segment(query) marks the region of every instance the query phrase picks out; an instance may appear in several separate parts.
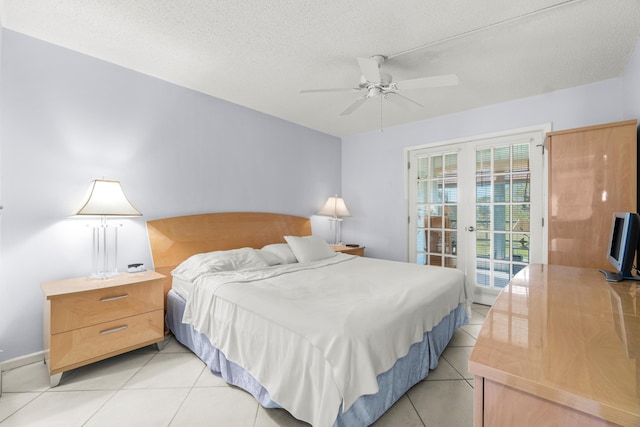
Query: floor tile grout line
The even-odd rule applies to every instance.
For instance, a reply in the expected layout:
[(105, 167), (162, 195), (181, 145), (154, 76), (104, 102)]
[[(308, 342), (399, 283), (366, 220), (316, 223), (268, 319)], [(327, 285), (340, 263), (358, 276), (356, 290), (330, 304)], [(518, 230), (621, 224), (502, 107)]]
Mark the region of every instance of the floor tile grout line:
[(171, 419), (167, 425), (167, 427), (170, 427), (173, 422), (188, 398), (193, 393), (194, 387), (192, 386), (186, 394), (179, 406), (177, 407), (175, 412), (171, 418)]
[(138, 372), (152, 360), (154, 359), (157, 354), (159, 354), (159, 351), (156, 351), (155, 354), (142, 364), (119, 388), (113, 390), (113, 392), (109, 398), (81, 424), (85, 426), (93, 417), (97, 415), (99, 411), (107, 405), (117, 394), (121, 392), (124, 388)]
[(97, 415), (97, 413), (113, 399), (118, 392), (120, 390), (111, 390), (112, 394), (111, 395), (105, 402), (90, 415), (88, 417), (81, 425), (81, 426), (85, 426), (93, 417)]
[(420, 421), (423, 427), (426, 427), (426, 425), (410, 396), (408, 390), (405, 394), (418, 418)]
[[(6, 421), (11, 417), (31, 403), (42, 396), (47, 391), (42, 391), (40, 392), (35, 392), (39, 394), (26, 402), (21, 406), (17, 408), (6, 417), (1, 420), (0, 419), (0, 424), (4, 423)], [(35, 393), (33, 392), (16, 392), (19, 393)]]

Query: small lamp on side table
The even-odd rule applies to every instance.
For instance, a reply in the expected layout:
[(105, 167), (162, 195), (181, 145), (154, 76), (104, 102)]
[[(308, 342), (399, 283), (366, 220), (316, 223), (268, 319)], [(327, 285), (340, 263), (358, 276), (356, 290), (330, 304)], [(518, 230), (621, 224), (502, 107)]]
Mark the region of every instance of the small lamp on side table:
[(330, 245), (337, 245), (341, 244), (341, 229), (342, 217), (347, 217), (351, 216), (347, 208), (343, 199), (336, 196), (332, 197), (329, 197), (323, 208), (317, 213), (320, 215), (330, 216), (329, 220), (330, 222), (331, 240)]
[(142, 215), (128, 200), (123, 191), (119, 181), (107, 180), (95, 180), (91, 184), (82, 206), (74, 215), (79, 216), (91, 216), (100, 218), (100, 224), (93, 227), (93, 252), (92, 257), (93, 271), (89, 277), (93, 279), (104, 279), (118, 275), (117, 264), (117, 225), (108, 226), (107, 217), (129, 217)]

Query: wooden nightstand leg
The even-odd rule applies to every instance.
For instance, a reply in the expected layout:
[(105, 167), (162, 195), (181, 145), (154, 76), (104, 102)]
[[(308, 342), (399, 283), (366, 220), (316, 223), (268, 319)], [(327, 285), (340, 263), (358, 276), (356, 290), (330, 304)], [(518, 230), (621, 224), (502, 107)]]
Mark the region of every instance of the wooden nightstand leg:
[(51, 375), (50, 378), (50, 387), (55, 387), (59, 385), (61, 378), (63, 373), (57, 373), (59, 374)]

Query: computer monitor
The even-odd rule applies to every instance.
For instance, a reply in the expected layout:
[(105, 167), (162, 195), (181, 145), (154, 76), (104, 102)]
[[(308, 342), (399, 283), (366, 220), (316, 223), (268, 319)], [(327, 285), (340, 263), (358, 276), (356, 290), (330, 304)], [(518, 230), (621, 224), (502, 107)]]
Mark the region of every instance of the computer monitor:
[(625, 280), (640, 280), (639, 276), (633, 276), (634, 263), (636, 252), (638, 248), (640, 229), (640, 214), (629, 212), (617, 212), (613, 214), (612, 223), (607, 254), (607, 258), (611, 265), (615, 267), (616, 271), (612, 272), (610, 271), (600, 270), (605, 276), (607, 281), (615, 282)]

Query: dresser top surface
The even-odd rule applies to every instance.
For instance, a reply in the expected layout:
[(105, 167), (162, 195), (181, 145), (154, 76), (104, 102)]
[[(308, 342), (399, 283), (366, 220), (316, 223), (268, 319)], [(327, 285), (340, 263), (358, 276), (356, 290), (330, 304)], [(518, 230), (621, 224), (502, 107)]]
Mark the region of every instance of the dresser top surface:
[(469, 366), (472, 373), (622, 424), (640, 425), (640, 297), (640, 282), (607, 283), (599, 270), (549, 265), (534, 264), (522, 270), (499, 295), (487, 316), (470, 358)]

